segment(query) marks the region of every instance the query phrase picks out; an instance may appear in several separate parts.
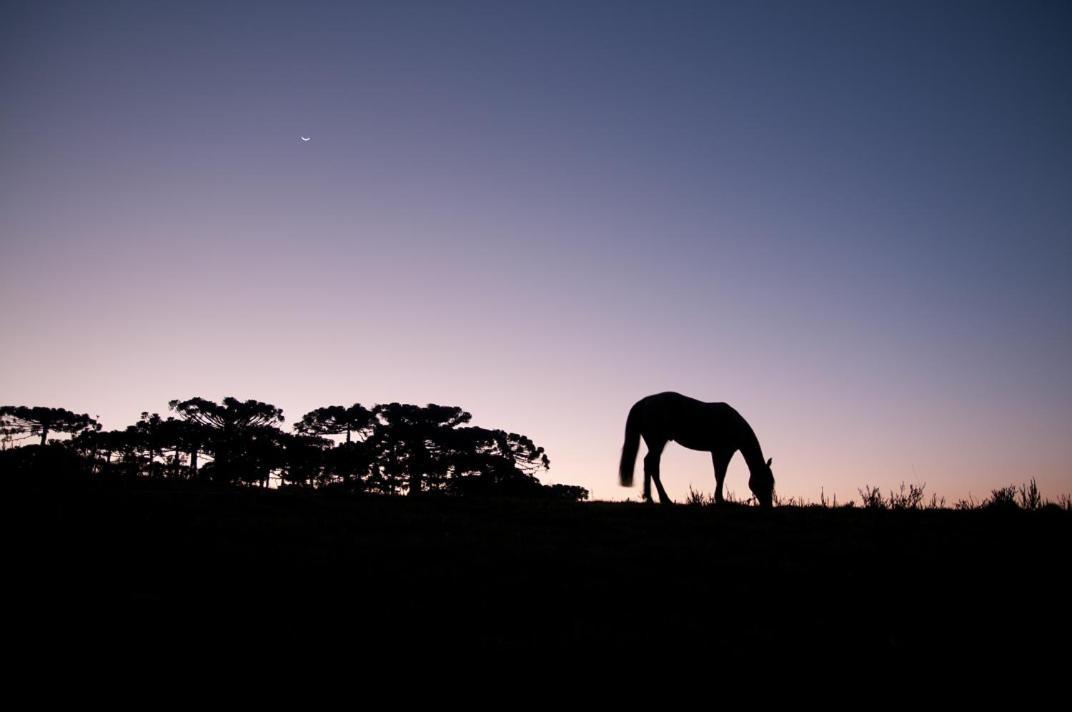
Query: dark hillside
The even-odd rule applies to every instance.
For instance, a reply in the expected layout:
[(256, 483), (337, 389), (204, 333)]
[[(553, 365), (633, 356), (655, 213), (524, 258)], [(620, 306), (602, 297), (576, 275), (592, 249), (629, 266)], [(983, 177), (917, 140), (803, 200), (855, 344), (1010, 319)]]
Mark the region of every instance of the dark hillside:
[(13, 581), (24, 604), (18, 626), (33, 639), (79, 646), (104, 637), (141, 651), (184, 646), (291, 646), (343, 645), (351, 653), (388, 650), (602, 652), (625, 654), (703, 641), (706, 648), (911, 655), (933, 649), (1005, 655), (1068, 637), (1066, 560), (1072, 518), (1064, 511), (872, 511), (860, 509), (663, 507), (640, 504), (536, 502), (449, 498), (389, 498), (205, 487), (186, 483), (77, 481), (54, 487), (14, 487), (4, 501), (4, 517), (13, 528)]

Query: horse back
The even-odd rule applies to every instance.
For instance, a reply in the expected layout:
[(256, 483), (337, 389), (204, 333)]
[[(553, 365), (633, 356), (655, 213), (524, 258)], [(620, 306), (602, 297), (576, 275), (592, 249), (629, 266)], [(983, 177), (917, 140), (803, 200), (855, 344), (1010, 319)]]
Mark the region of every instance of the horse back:
[(664, 392), (641, 399), (634, 407), (641, 409), (642, 432), (646, 439), (675, 441), (687, 448), (701, 450), (722, 450), (736, 447), (739, 437), (741, 417), (730, 405), (720, 402), (705, 402), (674, 392)]

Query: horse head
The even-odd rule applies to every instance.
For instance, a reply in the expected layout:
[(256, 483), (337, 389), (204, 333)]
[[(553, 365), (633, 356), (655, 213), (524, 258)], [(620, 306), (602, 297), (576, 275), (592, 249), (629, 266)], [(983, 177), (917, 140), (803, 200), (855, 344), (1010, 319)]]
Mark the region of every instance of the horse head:
[(759, 504), (764, 507), (771, 507), (773, 503), (774, 479), (771, 467), (772, 463), (772, 459), (768, 459), (766, 463), (757, 471), (751, 472), (748, 485)]

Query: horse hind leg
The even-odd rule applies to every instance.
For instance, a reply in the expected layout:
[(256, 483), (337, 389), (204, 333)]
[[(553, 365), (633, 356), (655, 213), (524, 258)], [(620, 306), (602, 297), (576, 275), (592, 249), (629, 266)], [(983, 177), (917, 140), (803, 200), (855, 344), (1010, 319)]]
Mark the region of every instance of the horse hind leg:
[[(653, 502), (651, 494), (652, 474), (652, 458), (651, 449), (649, 445), (649, 452), (644, 458), (644, 478), (642, 494), (643, 501), (649, 503)], [(655, 469), (656, 473), (658, 469), (658, 455), (654, 457)]]
[(644, 459), (645, 484), (644, 489), (644, 496), (646, 501), (651, 501), (650, 485), (653, 480), (662, 504), (673, 504), (661, 483), (660, 474), (660, 460), (662, 451), (667, 441), (646, 441), (649, 450)]

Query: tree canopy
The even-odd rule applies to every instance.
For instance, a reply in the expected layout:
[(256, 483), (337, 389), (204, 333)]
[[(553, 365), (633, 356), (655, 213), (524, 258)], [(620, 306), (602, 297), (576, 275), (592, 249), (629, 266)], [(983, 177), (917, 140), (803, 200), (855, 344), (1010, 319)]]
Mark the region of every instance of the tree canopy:
[(97, 421), (86, 414), (78, 414), (62, 408), (44, 407), (10, 406), (0, 406), (0, 434), (6, 438), (17, 439), (21, 436), (28, 437), (40, 435), (40, 445), (45, 445), (49, 434), (57, 432), (67, 433), (73, 435), (83, 431), (99, 428)]
[(348, 407), (339, 405), (322, 407), (306, 413), (294, 427), (296, 431), (303, 434), (320, 436), (345, 434), (347, 443), (352, 442), (352, 434), (356, 433), (363, 439), (371, 433), (376, 419), (374, 413), (358, 403)]
[[(63, 445), (80, 458), (87, 472), (122, 477), (182, 479), (262, 487), (340, 488), (352, 492), (419, 495), (423, 493), (507, 495), (583, 499), (588, 495), (584, 489), (541, 485), (536, 475), (550, 468), (546, 451), (522, 434), (470, 425), (472, 415), (460, 407), (432, 404), (422, 406), (394, 402), (367, 407), (360, 404), (323, 406), (307, 412), (288, 432), (282, 430), (283, 410), (269, 403), (226, 397), (220, 402), (196, 397), (168, 402), (174, 417), (145, 411), (136, 423), (120, 430), (102, 431), (95, 419), (58, 408), (7, 406), (0, 408), (0, 432), (8, 440), (39, 435), (44, 445), (50, 433), (63, 432), (75, 435)], [(346, 436), (341, 443), (330, 438)]]
[(221, 430), (251, 428), (262, 426), (273, 426), (283, 422), (283, 411), (273, 405), (254, 400), (240, 401), (233, 397), (224, 397), (222, 405), (199, 397), (195, 397), (184, 401), (175, 400), (169, 401), (169, 407), (187, 420), (207, 427)]

